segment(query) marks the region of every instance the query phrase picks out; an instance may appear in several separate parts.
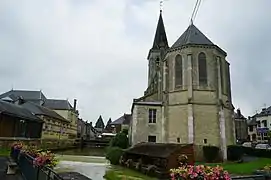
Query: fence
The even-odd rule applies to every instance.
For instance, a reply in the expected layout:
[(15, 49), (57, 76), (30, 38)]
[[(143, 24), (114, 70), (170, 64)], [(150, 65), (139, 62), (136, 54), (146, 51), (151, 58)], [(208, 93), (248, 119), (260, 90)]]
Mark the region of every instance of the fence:
[(12, 152), (11, 150), (11, 156), (17, 163), (22, 175), (23, 176), (25, 180), (63, 180), (60, 176), (56, 174), (53, 170), (48, 167), (38, 167), (33, 165), (33, 157), (29, 156), (28, 154), (20, 153), (19, 151), (17, 152), (13, 150)]

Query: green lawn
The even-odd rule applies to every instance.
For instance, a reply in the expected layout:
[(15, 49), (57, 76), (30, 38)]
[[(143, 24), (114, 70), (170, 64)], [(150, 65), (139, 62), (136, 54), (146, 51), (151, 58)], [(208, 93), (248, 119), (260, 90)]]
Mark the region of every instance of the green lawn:
[(240, 175), (247, 175), (251, 174), (256, 170), (260, 169), (267, 165), (271, 165), (271, 159), (267, 158), (259, 158), (259, 159), (254, 161), (243, 163), (235, 163), (231, 162), (223, 163), (216, 163), (218, 164), (212, 163), (211, 164), (205, 163), (196, 163), (198, 164), (202, 164), (212, 166), (220, 165), (221, 166), (231, 174)]
[(0, 147), (0, 156), (9, 156), (10, 154), (10, 149), (1, 149)]
[(104, 177), (107, 180), (124, 180), (122, 179), (131, 180), (158, 180), (155, 178), (149, 177), (142, 174), (138, 172), (134, 171), (133, 170), (118, 166), (114, 166), (113, 168), (107, 171)]

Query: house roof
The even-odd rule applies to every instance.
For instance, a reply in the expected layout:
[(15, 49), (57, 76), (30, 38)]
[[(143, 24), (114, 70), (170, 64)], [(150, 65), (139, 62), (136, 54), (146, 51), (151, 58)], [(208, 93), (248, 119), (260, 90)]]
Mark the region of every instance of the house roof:
[(190, 44), (203, 45), (215, 45), (193, 24), (191, 24), (186, 30), (172, 46), (172, 48), (175, 48), (180, 47), (184, 45)]
[(95, 128), (102, 128), (102, 130), (105, 126), (101, 115), (100, 115), (95, 125)]
[(46, 99), (43, 105), (45, 107), (56, 110), (69, 110), (73, 109), (73, 108), (69, 102), (68, 100), (54, 99)]
[(152, 157), (158, 157), (165, 158), (169, 156), (169, 155), (173, 153), (177, 150), (185, 146), (187, 146), (187, 144), (182, 144), (164, 143), (157, 143), (143, 142), (145, 143), (140, 143), (126, 150), (127, 153), (135, 154), (144, 155)]
[(21, 97), (26, 100), (37, 100), (46, 99), (45, 95), (40, 91), (36, 91), (20, 90), (11, 90), (7, 92), (0, 95), (0, 99), (2, 99), (8, 97), (15, 101), (16, 100), (20, 97)]
[(131, 118), (132, 120), (132, 115), (130, 114), (124, 114), (124, 115), (117, 119), (111, 123), (109, 124), (113, 125), (126, 124), (130, 124)]
[(159, 18), (157, 26), (155, 35), (152, 49), (159, 50), (161, 46), (162, 47), (168, 47), (168, 43), (166, 34), (164, 25), (162, 16), (162, 12), (160, 12)]
[(57, 120), (69, 122), (68, 120), (64, 118), (54, 111), (45, 107), (39, 105), (31, 102), (27, 102), (21, 105), (21, 106), (27, 109), (36, 115), (42, 115), (57, 119)]
[(26, 120), (34, 121), (43, 122), (40, 118), (36, 117), (32, 112), (25, 108), (21, 106), (13, 104), (13, 103), (6, 102), (2, 100), (0, 100), (0, 114), (4, 114), (15, 117), (20, 118)]

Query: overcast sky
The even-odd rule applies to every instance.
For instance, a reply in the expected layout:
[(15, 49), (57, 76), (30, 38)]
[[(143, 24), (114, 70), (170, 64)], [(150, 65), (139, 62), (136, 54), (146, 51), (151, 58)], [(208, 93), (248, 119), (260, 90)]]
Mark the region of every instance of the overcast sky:
[[(159, 14), (159, 0), (153, 0), (20, 0), (0, 0), (0, 92), (6, 92), (12, 88), (17, 89), (42, 90), (48, 98), (59, 98), (72, 100), (77, 97), (81, 117), (86, 120), (95, 122), (101, 113), (106, 122), (110, 116), (114, 120), (124, 113), (130, 113), (132, 100), (142, 95), (147, 86), (147, 54), (152, 45)], [(271, 105), (270, 93), (271, 89), (271, 60), (269, 54), (271, 50), (271, 20), (271, 0), (202, 0), (202, 4), (199, 10), (198, 15), (194, 23), (206, 36), (228, 53), (227, 59), (231, 64), (231, 74), (233, 101), (236, 108), (240, 107), (242, 112), (247, 116), (262, 108), (264, 104)], [(196, 0), (166, 0), (164, 4), (163, 16), (169, 43), (171, 46), (188, 26), (190, 17)]]

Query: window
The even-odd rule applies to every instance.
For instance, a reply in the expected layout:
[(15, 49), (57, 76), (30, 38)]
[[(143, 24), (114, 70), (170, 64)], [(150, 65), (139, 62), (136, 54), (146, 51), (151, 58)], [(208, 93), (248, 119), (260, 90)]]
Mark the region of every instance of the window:
[(202, 85), (207, 85), (207, 70), (206, 57), (205, 53), (201, 52), (198, 56), (198, 63), (199, 79), (199, 84)]
[(156, 142), (156, 136), (148, 136), (148, 142)]
[(263, 120), (262, 122), (264, 127), (267, 127), (267, 120)]
[(155, 109), (149, 109), (149, 123), (156, 123), (156, 116), (157, 110)]
[(219, 56), (220, 66), (220, 75), (221, 85), (222, 93), (225, 93), (224, 86), (224, 78), (225, 80), (224, 75), (224, 70), (223, 66), (224, 68), (223, 63), (224, 65), (223, 60), (222, 62), (220, 57)]
[(181, 86), (183, 82), (182, 81), (183, 76), (182, 71), (182, 56), (178, 54), (175, 58), (175, 87)]
[(204, 139), (204, 144), (207, 144), (207, 139)]
[(249, 126), (249, 131), (252, 132), (253, 132), (253, 126)]
[(178, 136), (177, 141), (177, 143), (180, 143), (180, 138)]

